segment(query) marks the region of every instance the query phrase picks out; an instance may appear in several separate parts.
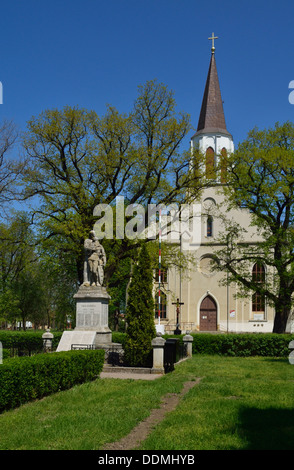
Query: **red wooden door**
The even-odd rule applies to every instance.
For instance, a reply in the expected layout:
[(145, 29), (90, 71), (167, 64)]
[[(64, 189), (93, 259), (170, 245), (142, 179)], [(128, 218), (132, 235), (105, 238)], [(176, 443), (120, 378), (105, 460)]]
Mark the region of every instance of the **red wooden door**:
[(212, 297), (208, 296), (203, 299), (203, 300), (200, 307), (200, 331), (216, 331), (217, 329), (217, 307), (215, 302)]

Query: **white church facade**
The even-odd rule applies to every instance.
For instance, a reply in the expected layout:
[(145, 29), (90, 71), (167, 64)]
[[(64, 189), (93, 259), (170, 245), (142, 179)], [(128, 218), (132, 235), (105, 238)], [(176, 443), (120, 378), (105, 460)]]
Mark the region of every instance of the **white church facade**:
[[(201, 239), (199, 247), (194, 251), (195, 263), (186, 273), (170, 268), (166, 273), (162, 267), (160, 290), (161, 294), (160, 319), (156, 318), (155, 322), (159, 330), (171, 333), (178, 327), (182, 333), (202, 331), (217, 332), (273, 332), (274, 309), (268, 305), (265, 299), (254, 293), (243, 298), (237, 297), (237, 286), (231, 285), (221, 285), (220, 281), (227, 272), (215, 272), (211, 270), (210, 259), (219, 246), (218, 235), (223, 229), (222, 220), (217, 212), (226, 208), (222, 202), (224, 197), (220, 191), (223, 176), (219, 174), (214, 184), (204, 190), (201, 197), (201, 214), (210, 214), (202, 217), (201, 226)], [(197, 131), (191, 139), (191, 149), (198, 148), (206, 157), (206, 170), (210, 172), (223, 156), (234, 151), (234, 144), (232, 135), (227, 131), (215, 59), (215, 50), (213, 44), (211, 57), (198, 124)], [(250, 214), (245, 210), (241, 209), (230, 212), (230, 216), (246, 229), (246, 235), (248, 243), (258, 243), (259, 238), (254, 229), (250, 224)], [(266, 266), (252, 265), (252, 276), (259, 276), (262, 280), (266, 275)], [(180, 305), (177, 311), (176, 303), (178, 298)]]

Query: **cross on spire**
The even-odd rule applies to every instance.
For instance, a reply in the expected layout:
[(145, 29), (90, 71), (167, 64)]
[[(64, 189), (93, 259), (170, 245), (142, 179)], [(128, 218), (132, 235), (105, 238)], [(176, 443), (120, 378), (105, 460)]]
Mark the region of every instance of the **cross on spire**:
[(212, 34), (212, 37), (207, 38), (210, 40), (212, 40), (212, 46), (211, 50), (213, 54), (215, 51), (214, 40), (219, 38), (216, 36), (214, 36), (214, 31)]

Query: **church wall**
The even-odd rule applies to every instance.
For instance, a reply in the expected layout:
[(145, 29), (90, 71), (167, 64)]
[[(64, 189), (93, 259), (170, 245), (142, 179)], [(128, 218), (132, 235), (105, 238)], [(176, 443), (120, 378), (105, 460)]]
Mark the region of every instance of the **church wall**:
[[(217, 311), (215, 331), (228, 332), (272, 332), (274, 313), (272, 307), (266, 306), (265, 319), (261, 320), (260, 315), (252, 313), (251, 295), (244, 299), (236, 298), (236, 287), (228, 287), (220, 282), (227, 273), (212, 272), (209, 263), (209, 257), (219, 248), (217, 240), (220, 232), (224, 230), (219, 210), (225, 213), (226, 209), (223, 200), (223, 195), (219, 191), (220, 187), (210, 187), (203, 192), (201, 205), (202, 209), (201, 236), (200, 246), (193, 249), (194, 262), (186, 272), (180, 272), (170, 268), (168, 275), (168, 282), (162, 287), (167, 294), (167, 319), (161, 321), (164, 325), (167, 333), (173, 332), (176, 327), (176, 306), (172, 304), (178, 297), (182, 303), (180, 319), (180, 328), (184, 331), (201, 331), (201, 305), (206, 296), (210, 296), (215, 303)], [(250, 226), (251, 219), (248, 211), (242, 209), (230, 212), (229, 216), (242, 225), (247, 231), (246, 239), (252, 243), (258, 242), (261, 238), (256, 235), (254, 228)], [(207, 236), (207, 220), (206, 213), (213, 214), (213, 236)], [(212, 200), (216, 204), (211, 208)]]
[(187, 273), (180, 274), (174, 270), (169, 271), (168, 293), (167, 320), (160, 320), (165, 326), (166, 333), (172, 333), (176, 326), (176, 306), (172, 304), (178, 297), (182, 303), (180, 313), (180, 328), (183, 333), (190, 331), (200, 331), (200, 310), (202, 301), (207, 295), (213, 298), (217, 307), (217, 322), (216, 331), (223, 332), (233, 332), (237, 333), (244, 332), (272, 332), (274, 313), (273, 308), (266, 306), (266, 319), (262, 321), (255, 319), (251, 310), (252, 306), (250, 294), (247, 298), (236, 298), (236, 287), (219, 285), (224, 274), (220, 273), (213, 273), (209, 274), (206, 269), (201, 267), (201, 260), (202, 256), (207, 255), (207, 247), (201, 247), (197, 253), (197, 265)]

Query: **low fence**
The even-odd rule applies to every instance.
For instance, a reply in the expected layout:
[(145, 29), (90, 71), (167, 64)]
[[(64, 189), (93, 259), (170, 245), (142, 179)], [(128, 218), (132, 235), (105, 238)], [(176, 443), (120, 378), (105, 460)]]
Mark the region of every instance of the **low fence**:
[(169, 372), (174, 370), (174, 364), (187, 357), (187, 342), (182, 342), (177, 338), (168, 338), (165, 343), (164, 348), (164, 368), (165, 372)]
[(125, 361), (124, 352), (121, 346), (122, 345), (113, 345), (106, 348), (105, 349), (105, 363), (106, 363), (113, 366), (124, 366), (126, 365)]
[[(159, 336), (152, 340), (152, 344), (153, 350), (148, 364), (145, 364), (145, 367), (150, 367), (153, 373), (167, 373), (173, 370), (176, 363), (188, 357), (192, 357), (192, 346), (193, 338), (189, 335), (185, 335), (181, 341), (179, 338), (169, 338), (165, 340), (163, 337)], [(126, 361), (124, 354), (124, 351), (121, 344), (113, 343), (108, 346), (104, 346), (103, 348), (105, 352), (105, 363), (112, 366), (120, 367), (128, 367), (129, 365)], [(94, 345), (86, 345), (81, 344), (77, 345), (73, 344), (70, 349), (95, 349)]]

